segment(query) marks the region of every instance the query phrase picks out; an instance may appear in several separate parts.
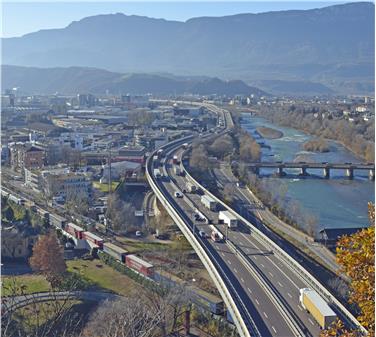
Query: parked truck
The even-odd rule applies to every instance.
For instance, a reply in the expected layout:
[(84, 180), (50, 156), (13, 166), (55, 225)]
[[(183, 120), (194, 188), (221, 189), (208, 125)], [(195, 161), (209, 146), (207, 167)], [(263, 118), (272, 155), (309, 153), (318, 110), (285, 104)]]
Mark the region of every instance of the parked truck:
[(228, 224), (227, 225), (228, 227), (232, 229), (233, 229), (237, 228), (238, 220), (237, 218), (228, 211), (220, 211), (219, 214), (218, 219), (220, 223)]
[(318, 323), (322, 329), (326, 329), (330, 324), (336, 320), (337, 316), (333, 310), (329, 306), (320, 296), (317, 292), (309, 288), (300, 289), (300, 294), (299, 299), (301, 306), (311, 314), (315, 319)]
[(188, 192), (193, 193), (197, 190), (197, 189), (196, 185), (192, 184), (191, 182), (187, 182), (186, 184), (186, 188)]
[(202, 195), (204, 196), (201, 196), (201, 201), (204, 206), (209, 209), (213, 211), (215, 211), (217, 207), (217, 202), (213, 199), (210, 197), (206, 195)]

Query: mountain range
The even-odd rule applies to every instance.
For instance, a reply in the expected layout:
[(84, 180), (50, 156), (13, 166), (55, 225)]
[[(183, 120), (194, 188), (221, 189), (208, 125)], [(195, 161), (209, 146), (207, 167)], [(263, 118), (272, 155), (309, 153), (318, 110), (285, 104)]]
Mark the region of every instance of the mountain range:
[(266, 90), (278, 88), (279, 92), (294, 92), (297, 87), (304, 93), (314, 91), (316, 87), (327, 92), (354, 93), (374, 92), (374, 21), (374, 4), (369, 1), (330, 6), (318, 9), (281, 11), (256, 14), (242, 14), (220, 17), (200, 17), (181, 22), (137, 16), (128, 16), (120, 13), (93, 16), (76, 21), (61, 29), (42, 30), (19, 37), (2, 39), (3, 49), (3, 64), (42, 67), (68, 67), (75, 66), (100, 68), (119, 73), (137, 73), (166, 72), (178, 75), (201, 75), (231, 79), (240, 79), (251, 85), (257, 83)]
[(260, 96), (267, 95), (267, 93), (255, 87), (252, 87), (239, 80), (228, 81), (224, 81), (217, 78), (203, 77), (189, 77), (175, 76), (168, 74), (123, 74), (95, 68), (82, 67), (52, 68), (23, 67), (19, 66), (3, 65), (1, 69), (2, 71), (2, 88), (12, 88), (16, 87), (24, 93), (31, 94), (53, 94), (57, 92), (63, 94), (73, 94), (82, 93), (103, 94), (107, 92), (114, 94), (156, 94), (165, 95), (182, 94), (186, 93), (190, 94), (209, 95), (213, 94), (233, 96), (239, 94)]

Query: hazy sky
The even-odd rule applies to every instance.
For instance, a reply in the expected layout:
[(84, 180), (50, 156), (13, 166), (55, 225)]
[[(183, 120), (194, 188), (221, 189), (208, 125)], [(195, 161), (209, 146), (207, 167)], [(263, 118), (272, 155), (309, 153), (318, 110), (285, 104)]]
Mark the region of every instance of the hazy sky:
[(115, 13), (119, 12), (131, 15), (133, 14), (165, 19), (183, 21), (193, 17), (204, 16), (221, 16), (247, 12), (254, 13), (269, 11), (292, 9), (306, 9), (322, 7), (343, 2), (329, 1), (323, 2), (301, 1), (290, 2), (282, 1), (262, 1), (257, 2), (243, 1), (209, 1), (205, 2), (193, 1), (171, 1), (167, 2), (153, 1), (146, 2), (142, 1), (98, 1), (94, 2), (82, 1), (68, 1), (64, 2), (51, 0), (41, 2), (25, 1), (19, 2), (3, 0), (2, 5), (2, 32), (1, 36), (7, 37), (20, 36), (24, 34), (42, 29), (55, 28), (61, 28), (67, 26), (70, 22), (79, 20), (84, 17), (100, 14)]

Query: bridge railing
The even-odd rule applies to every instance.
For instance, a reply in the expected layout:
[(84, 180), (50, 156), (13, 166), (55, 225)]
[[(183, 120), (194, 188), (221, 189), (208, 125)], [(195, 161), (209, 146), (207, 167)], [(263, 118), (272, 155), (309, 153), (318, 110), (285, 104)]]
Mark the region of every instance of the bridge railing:
[[(233, 288), (230, 281), (226, 276), (226, 274), (219, 264), (215, 265), (213, 261), (216, 261), (215, 257), (211, 254), (209, 250), (205, 250), (203, 244), (187, 225), (173, 203), (169, 202), (161, 191), (152, 174), (151, 165), (152, 156), (150, 156), (147, 161), (146, 166), (147, 178), (152, 189), (162, 204), (166, 209), (172, 218), (177, 224), (200, 258), (210, 275), (219, 291), (231, 314), (239, 333), (242, 337), (261, 336), (252, 318), (248, 312), (244, 303), (234, 287)], [(161, 148), (165, 148), (188, 141), (193, 137), (187, 137), (170, 143)], [(232, 295), (224, 280), (232, 287), (232, 288)], [(234, 294), (241, 308), (239, 308), (233, 298)], [(250, 327), (245, 322), (243, 316), (247, 317)]]
[(254, 225), (231, 208), (196, 181), (190, 174), (182, 162), (182, 166), (185, 172), (185, 176), (189, 181), (197, 186), (208, 195), (216, 201), (251, 229), (264, 244), (271, 248), (273, 252), (277, 253), (290, 269), (313, 289), (315, 290), (333, 306), (341, 315), (344, 319), (351, 327), (359, 329), (363, 334), (367, 334), (367, 330), (362, 326), (349, 310), (347, 310), (341, 302), (332, 294), (311, 274), (286, 252), (278, 246), (275, 242), (270, 239), (255, 226)]

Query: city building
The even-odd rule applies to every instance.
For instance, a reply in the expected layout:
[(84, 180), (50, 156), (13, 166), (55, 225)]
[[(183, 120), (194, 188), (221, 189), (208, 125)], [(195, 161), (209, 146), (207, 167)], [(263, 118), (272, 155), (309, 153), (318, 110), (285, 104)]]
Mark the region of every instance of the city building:
[(73, 197), (78, 196), (90, 199), (92, 186), (91, 180), (87, 178), (84, 174), (72, 172), (68, 169), (64, 168), (65, 169), (54, 169), (43, 171), (41, 173), (41, 182), (45, 195), (51, 198), (55, 197), (59, 197), (65, 200)]
[(145, 147), (141, 146), (125, 146), (120, 149), (118, 153), (118, 157), (114, 160), (121, 161), (129, 161), (144, 164), (146, 151)]
[(45, 150), (42, 148), (37, 146), (30, 143), (16, 143), (11, 145), (10, 149), (11, 157), (11, 165), (14, 170), (18, 170), (23, 171), (24, 168), (31, 169), (36, 169), (44, 167), (45, 163)]

